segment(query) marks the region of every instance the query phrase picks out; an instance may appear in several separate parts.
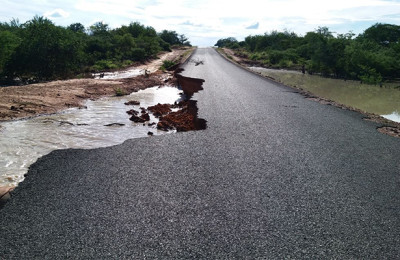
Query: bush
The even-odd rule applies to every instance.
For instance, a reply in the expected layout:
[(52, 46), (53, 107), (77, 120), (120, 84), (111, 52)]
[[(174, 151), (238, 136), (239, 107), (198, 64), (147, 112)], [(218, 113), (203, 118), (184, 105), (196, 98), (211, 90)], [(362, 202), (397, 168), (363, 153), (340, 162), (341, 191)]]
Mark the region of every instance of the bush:
[(362, 82), (369, 84), (377, 84), (381, 83), (383, 79), (380, 73), (377, 72), (374, 68), (370, 68), (365, 66), (360, 66), (362, 69), (361, 75), (359, 77)]
[(99, 60), (101, 61), (97, 61), (92, 67), (92, 71), (102, 71), (112, 69), (117, 69), (119, 66), (112, 61), (110, 60)]
[(121, 88), (117, 88), (116, 90), (115, 88), (115, 95), (118, 96), (123, 96), (128, 94), (124, 92)]
[(145, 60), (146, 54), (144, 49), (140, 48), (133, 48), (131, 52), (131, 56), (132, 60), (137, 61), (141, 61)]
[(160, 67), (162, 70), (166, 70), (171, 67), (177, 64), (176, 62), (169, 60), (164, 60), (162, 66)]

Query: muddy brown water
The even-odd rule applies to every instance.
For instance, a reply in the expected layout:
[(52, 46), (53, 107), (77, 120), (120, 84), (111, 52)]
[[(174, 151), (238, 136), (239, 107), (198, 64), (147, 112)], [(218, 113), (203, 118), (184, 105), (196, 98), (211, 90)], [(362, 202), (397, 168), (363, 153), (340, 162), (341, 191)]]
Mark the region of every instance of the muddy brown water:
[[(156, 136), (167, 132), (157, 130), (155, 125), (151, 126), (135, 123), (129, 120), (129, 115), (125, 112), (131, 108), (140, 111), (139, 107), (146, 107), (161, 103), (167, 103), (172, 104), (181, 98), (181, 91), (174, 87), (154, 87), (134, 93), (128, 96), (103, 98), (99, 100), (86, 102), (87, 109), (69, 109), (62, 113), (23, 120), (4, 122), (0, 123), (0, 186), (15, 186), (24, 179), (24, 175), (32, 163), (42, 156), (56, 149), (75, 148), (81, 148), (85, 149), (103, 147), (119, 144), (128, 139), (148, 136), (149, 130)], [(140, 101), (140, 105), (128, 106), (123, 103), (132, 100)], [(158, 122), (158, 119), (151, 115), (150, 122)]]
[(251, 70), (258, 72), (265, 76), (271, 77), (280, 82), (286, 85), (299, 87), (314, 94), (314, 95), (328, 99), (344, 105), (359, 109), (366, 112), (380, 115), (387, 119), (400, 123), (400, 89), (396, 88), (399, 84), (387, 84), (382, 87), (372, 85), (362, 84), (358, 81), (347, 81), (336, 79), (326, 78), (314, 75), (302, 74), (301, 72), (282, 70), (276, 70), (257, 67), (250, 67)]

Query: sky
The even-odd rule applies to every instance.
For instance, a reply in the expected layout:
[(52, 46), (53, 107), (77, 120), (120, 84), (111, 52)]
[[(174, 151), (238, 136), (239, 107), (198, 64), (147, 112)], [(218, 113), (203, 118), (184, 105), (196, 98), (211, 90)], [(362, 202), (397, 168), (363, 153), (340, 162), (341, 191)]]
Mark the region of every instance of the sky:
[(57, 25), (64, 26), (79, 22), (88, 27), (93, 24), (101, 21), (114, 28), (134, 22), (154, 27), (159, 32), (165, 29), (175, 31), (180, 34), (185, 34), (193, 45), (201, 47), (214, 45), (219, 38), (234, 37), (241, 42), (247, 36), (268, 33), (274, 30), (282, 31), (286, 30), (302, 35), (319, 27), (326, 26), (334, 33), (347, 33), (351, 31), (357, 35), (375, 23), (387, 23), (400, 25), (400, 0), (336, 0), (332, 1), (314, 0), (203, 0), (68, 0), (61, 1), (56, 0), (0, 0), (0, 22), (8, 22), (13, 19), (17, 19), (22, 23), (32, 19), (35, 15), (47, 17)]

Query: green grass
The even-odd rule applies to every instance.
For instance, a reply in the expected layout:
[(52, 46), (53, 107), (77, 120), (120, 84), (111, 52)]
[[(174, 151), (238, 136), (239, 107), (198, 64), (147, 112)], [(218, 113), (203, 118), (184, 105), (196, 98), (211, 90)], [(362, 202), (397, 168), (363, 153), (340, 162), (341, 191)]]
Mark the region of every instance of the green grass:
[(128, 94), (120, 88), (116, 88), (118, 89), (115, 89), (115, 95), (118, 96), (123, 96)]
[(166, 70), (171, 67), (177, 64), (175, 61), (168, 60), (164, 60), (162, 66), (159, 68), (164, 71), (165, 70)]

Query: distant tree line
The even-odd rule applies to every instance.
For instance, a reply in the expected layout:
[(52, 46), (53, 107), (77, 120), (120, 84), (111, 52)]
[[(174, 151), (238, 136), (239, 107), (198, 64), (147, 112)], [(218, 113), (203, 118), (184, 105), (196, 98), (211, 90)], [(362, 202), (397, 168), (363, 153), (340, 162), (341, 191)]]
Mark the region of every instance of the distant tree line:
[(331, 76), (348, 79), (357, 79), (367, 83), (375, 84), (380, 83), (384, 80), (400, 79), (400, 26), (388, 24), (377, 23), (364, 31), (356, 37), (354, 33), (339, 34), (335, 37), (327, 27), (320, 27), (316, 30), (312, 32), (308, 32), (305, 36), (300, 36), (292, 32), (285, 31), (281, 32), (275, 31), (261, 35), (250, 36), (246, 37), (244, 41), (240, 42), (231, 37), (218, 40), (215, 46), (221, 47), (225, 47), (237, 50), (237, 53), (267, 67), (287, 68), (298, 69), (304, 66), (309, 73), (318, 73), (325, 76)]
[(16, 20), (9, 22), (0, 23), (0, 81), (5, 82), (11, 82), (17, 78), (23, 81), (39, 81), (70, 77), (85, 72), (91, 72), (112, 69), (153, 58), (161, 51), (170, 51), (171, 46), (178, 45), (190, 46), (190, 42), (184, 35), (180, 35), (173, 31), (164, 30), (158, 34), (153, 27), (145, 26), (137, 22), (133, 22), (115, 29), (111, 29), (108, 24), (101, 22), (96, 23), (88, 28), (79, 23), (72, 24), (67, 27), (57, 26), (46, 18), (37, 16), (23, 24)]

